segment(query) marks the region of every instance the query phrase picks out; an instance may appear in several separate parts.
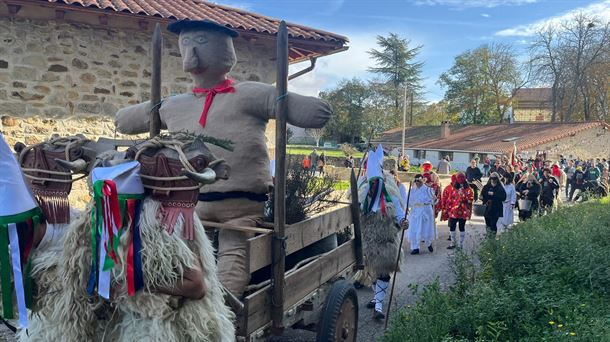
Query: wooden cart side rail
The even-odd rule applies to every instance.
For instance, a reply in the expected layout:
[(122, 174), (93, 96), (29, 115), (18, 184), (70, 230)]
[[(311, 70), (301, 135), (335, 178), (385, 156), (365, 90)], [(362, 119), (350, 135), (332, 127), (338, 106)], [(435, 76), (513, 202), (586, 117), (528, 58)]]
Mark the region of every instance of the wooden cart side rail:
[[(349, 206), (345, 206), (335, 210), (286, 227), (285, 235), (286, 237), (286, 255), (296, 252), (334, 233), (341, 231), (352, 224), (352, 218)], [(248, 246), (247, 250), (249, 263), (249, 271), (252, 273), (271, 264), (271, 249), (272, 235), (259, 235), (248, 240)]]
[[(337, 275), (343, 273), (345, 269), (352, 267), (355, 263), (355, 247), (354, 240), (352, 239), (327, 254), (308, 264), (286, 277), (285, 288), (285, 298), (284, 307), (288, 308), (294, 305)], [(244, 329), (240, 329), (248, 335), (264, 326), (271, 321), (271, 286), (267, 286), (246, 297), (244, 314), (246, 318)]]

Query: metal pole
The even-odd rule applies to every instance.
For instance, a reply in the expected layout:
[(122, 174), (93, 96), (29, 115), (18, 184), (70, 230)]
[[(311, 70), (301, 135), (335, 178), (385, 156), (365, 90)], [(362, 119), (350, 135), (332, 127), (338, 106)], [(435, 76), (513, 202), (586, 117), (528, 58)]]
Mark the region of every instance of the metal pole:
[[(396, 270), (398, 269), (398, 265), (400, 260), (401, 250), (404, 238), (405, 229), (402, 229), (401, 232), (400, 242), (394, 269), (394, 273), (392, 278), (392, 282), (389, 300), (386, 316), (384, 331), (387, 330), (388, 322), (389, 322), (391, 306), (392, 302), (394, 289), (396, 280)], [(413, 185), (412, 180), (409, 184), (409, 191), (408, 191), (406, 207), (405, 212), (405, 219), (406, 219), (408, 212), (409, 205), (412, 186)]]
[(157, 23), (153, 32), (151, 48), (152, 58), (152, 69), (151, 92), (151, 105), (149, 129), (150, 133), (150, 139), (160, 134), (161, 122), (159, 111), (161, 103), (161, 67), (163, 43), (163, 38), (161, 32), (160, 24)]
[(407, 102), (407, 89), (406, 85), (404, 91), (403, 112), (403, 116), (402, 135), (402, 139), (401, 152), (404, 159), (405, 153), (405, 140), (406, 122)]
[(287, 138), (286, 115), (287, 104), (286, 100), (288, 77), (288, 33), (285, 21), (282, 21), (279, 26), (277, 38), (277, 74), (276, 85), (277, 93), (275, 118), (276, 122), (276, 136), (274, 206), (274, 219), (275, 227), (272, 251), (273, 277), (272, 282), (272, 296), (271, 311), (272, 325), (271, 330), (274, 335), (281, 335), (283, 330), (285, 271), (285, 204), (286, 168), (286, 142)]

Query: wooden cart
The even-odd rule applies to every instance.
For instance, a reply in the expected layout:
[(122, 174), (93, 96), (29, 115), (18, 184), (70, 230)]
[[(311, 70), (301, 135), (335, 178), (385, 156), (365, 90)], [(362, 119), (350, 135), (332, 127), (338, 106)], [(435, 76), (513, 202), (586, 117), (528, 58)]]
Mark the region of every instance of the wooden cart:
[[(282, 327), (317, 328), (318, 341), (356, 341), (358, 318), (358, 302), (355, 289), (349, 279), (356, 268), (356, 255), (355, 240), (351, 239), (328, 252), (305, 259), (294, 268), (285, 272), (285, 298), (283, 302), (283, 310)], [(343, 206), (332, 211), (286, 227), (286, 254), (290, 255), (334, 234), (342, 232), (352, 224), (352, 215), (350, 206)], [(246, 341), (261, 341), (272, 333), (272, 320), (271, 313), (273, 306), (272, 294), (274, 282), (271, 278), (268, 284), (263, 283), (261, 288), (247, 295), (244, 300), (244, 309), (239, 318), (238, 324), (238, 336), (244, 337)], [(265, 234), (261, 234), (248, 240), (247, 252), (250, 272), (254, 272), (272, 264), (271, 248), (274, 231)]]
[[(282, 21), (278, 29), (277, 42), (277, 66), (276, 145), (274, 223), (273, 230), (248, 239), (247, 256), (250, 274), (265, 267), (271, 266), (273, 271), (272, 277), (267, 283), (263, 282), (260, 289), (246, 295), (243, 310), (239, 315), (237, 336), (242, 340), (251, 341), (262, 340), (271, 334), (281, 335), (285, 327), (316, 328), (318, 341), (356, 341), (358, 321), (358, 301), (356, 292), (349, 278), (357, 268), (362, 268), (362, 249), (355, 177), (352, 171), (352, 205), (340, 207), (334, 210), (289, 226), (285, 224), (286, 141), (286, 100), (288, 76), (288, 35), (286, 24)], [(354, 238), (329, 251), (306, 258), (289, 270), (285, 268), (286, 256), (305, 249), (328, 237), (334, 237), (349, 227), (354, 227)]]

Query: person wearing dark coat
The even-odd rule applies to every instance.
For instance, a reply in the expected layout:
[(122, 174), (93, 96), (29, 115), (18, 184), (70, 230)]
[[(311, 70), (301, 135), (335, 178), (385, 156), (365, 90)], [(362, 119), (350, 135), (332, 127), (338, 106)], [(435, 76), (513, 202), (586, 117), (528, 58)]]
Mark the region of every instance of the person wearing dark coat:
[(497, 223), (499, 218), (503, 216), (503, 203), (506, 199), (506, 193), (500, 181), (500, 177), (498, 173), (494, 172), (490, 176), (488, 183), (483, 188), (481, 192), (482, 200), (487, 206), (484, 217), (487, 228), (490, 233), (494, 235), (497, 233)]
[(540, 181), (541, 187), (540, 201), (541, 211), (551, 212), (553, 207), (555, 198), (558, 191), (560, 187), (559, 182), (555, 177), (551, 175), (551, 171), (548, 167), (543, 170), (543, 174)]
[(528, 177), (526, 182), (521, 183), (517, 191), (517, 193), (520, 199), (525, 199), (531, 201), (531, 205), (530, 210), (524, 210), (524, 208), (519, 207), (519, 217), (522, 222), (530, 218), (531, 218), (533, 212), (537, 211), (539, 207), (539, 198), (541, 191), (541, 186), (537, 179), (535, 175), (531, 174)]
[(470, 166), (466, 169), (466, 178), (469, 185), (470, 185), (474, 192), (474, 201), (476, 202), (478, 199), (479, 193), (478, 195), (479, 190), (475, 183), (475, 181), (481, 182), (481, 179), (483, 175), (477, 164), (477, 160), (473, 159)]

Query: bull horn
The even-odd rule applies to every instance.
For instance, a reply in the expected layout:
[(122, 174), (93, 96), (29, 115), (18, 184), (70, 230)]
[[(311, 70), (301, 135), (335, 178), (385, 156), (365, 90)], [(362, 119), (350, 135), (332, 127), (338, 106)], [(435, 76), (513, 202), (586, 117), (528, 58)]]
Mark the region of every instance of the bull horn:
[(203, 172), (198, 173), (183, 169), (182, 174), (188, 178), (196, 182), (203, 184), (211, 184), (215, 182), (216, 180), (216, 174), (214, 170), (208, 167), (203, 170)]
[(87, 162), (85, 160), (81, 159), (80, 158), (70, 162), (65, 160), (54, 158), (55, 162), (62, 167), (66, 169), (70, 170), (75, 173), (77, 173), (85, 170), (87, 166)]

